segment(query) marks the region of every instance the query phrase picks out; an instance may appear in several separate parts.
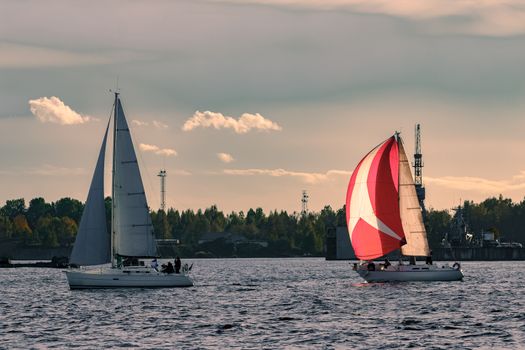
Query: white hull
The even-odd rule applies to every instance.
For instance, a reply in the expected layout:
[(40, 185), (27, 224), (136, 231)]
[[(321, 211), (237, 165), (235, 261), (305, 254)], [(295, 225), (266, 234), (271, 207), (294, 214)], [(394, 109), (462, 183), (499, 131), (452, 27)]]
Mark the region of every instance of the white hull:
[(357, 268), (357, 273), (368, 282), (386, 282), (419, 281), (458, 281), (463, 279), (463, 274), (459, 266), (456, 268), (445, 266), (440, 267), (436, 265), (408, 265), (390, 266), (386, 269), (378, 269), (373, 271), (369, 271), (366, 265), (362, 265)]
[(176, 273), (166, 274), (147, 267), (132, 267), (120, 269), (118, 268), (113, 268), (97, 270), (71, 270), (65, 271), (69, 285), (71, 289), (119, 288), (159, 288), (182, 287), (188, 287), (193, 286), (193, 280), (186, 274), (181, 273), (177, 274)]

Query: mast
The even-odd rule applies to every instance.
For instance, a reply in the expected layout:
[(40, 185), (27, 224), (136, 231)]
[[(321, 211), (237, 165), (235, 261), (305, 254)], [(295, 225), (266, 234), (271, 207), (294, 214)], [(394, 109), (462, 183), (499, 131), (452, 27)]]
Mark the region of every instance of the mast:
[(112, 267), (116, 267), (115, 262), (114, 246), (115, 234), (115, 179), (116, 159), (115, 155), (116, 147), (116, 142), (117, 120), (118, 96), (119, 95), (118, 91), (115, 91), (114, 111), (113, 140), (113, 150), (112, 154), (113, 158), (112, 165), (112, 199), (111, 222), (111, 261)]

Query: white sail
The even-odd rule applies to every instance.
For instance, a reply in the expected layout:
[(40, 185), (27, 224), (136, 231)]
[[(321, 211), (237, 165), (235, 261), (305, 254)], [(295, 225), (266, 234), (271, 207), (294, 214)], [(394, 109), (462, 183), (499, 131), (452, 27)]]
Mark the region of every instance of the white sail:
[(96, 165), (85, 206), (83, 212), (75, 242), (70, 259), (70, 263), (83, 266), (104, 264), (110, 262), (111, 258), (110, 253), (110, 236), (108, 233), (106, 223), (106, 214), (104, 198), (104, 168), (106, 145), (107, 136), (109, 127), (108, 123)]
[(121, 256), (144, 257), (156, 257), (156, 245), (154, 233), (148, 206), (138, 164), (129, 129), (120, 100), (117, 94), (115, 108), (115, 134), (114, 157), (114, 225), (114, 253)]
[(402, 254), (406, 256), (429, 256), (430, 252), (428, 244), (426, 232), (423, 221), (422, 212), (417, 196), (409, 162), (406, 155), (402, 142), (399, 142), (399, 203), (401, 220), (407, 243), (401, 247)]

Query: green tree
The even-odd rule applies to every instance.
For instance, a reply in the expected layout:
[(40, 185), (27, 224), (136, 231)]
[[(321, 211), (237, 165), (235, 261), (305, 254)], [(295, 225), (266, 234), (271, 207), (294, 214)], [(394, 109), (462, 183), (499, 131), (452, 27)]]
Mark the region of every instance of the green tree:
[(222, 211), (219, 211), (216, 205), (212, 205), (209, 209), (208, 207), (204, 212), (204, 215), (210, 223), (210, 228), (211, 232), (223, 232), (226, 226), (226, 219)]
[(174, 209), (169, 209), (167, 214), (167, 218), (169, 226), (171, 230), (171, 237), (177, 239), (181, 239), (182, 235), (183, 229), (181, 222), (181, 217), (179, 211), (173, 210)]
[(18, 199), (11, 200), (7, 200), (5, 205), (1, 210), (2, 214), (8, 217), (12, 220), (13, 220), (16, 216), (25, 214), (25, 201), (22, 197)]
[(13, 226), (11, 221), (7, 216), (0, 214), (0, 238), (5, 239), (11, 238), (13, 233)]
[(435, 210), (431, 208), (427, 211), (426, 220), (426, 225), (428, 241), (431, 248), (436, 248), (440, 247), (442, 241), (445, 236), (445, 234), (449, 232), (451, 221), (451, 217), (447, 210)]
[(84, 206), (82, 202), (71, 198), (67, 197), (59, 200), (53, 204), (55, 211), (55, 216), (60, 217), (68, 217), (73, 219), (78, 224), (79, 224), (82, 214)]
[(21, 238), (26, 242), (28, 242), (32, 240), (32, 232), (31, 228), (30, 228), (26, 218), (23, 214), (18, 214), (13, 220), (13, 232), (15, 237)]
[(51, 214), (53, 210), (53, 208), (51, 204), (45, 202), (45, 201), (42, 197), (38, 197), (31, 200), (28, 207), (26, 215), (30, 226), (34, 228), (39, 218)]
[(47, 216), (39, 219), (37, 226), (41, 240), (43, 245), (47, 247), (56, 247), (60, 246), (59, 237), (63, 239), (66, 238), (67, 234), (63, 232), (64, 228), (62, 218), (54, 217)]
[[(57, 238), (59, 245), (64, 246), (68, 246), (73, 244), (78, 228), (77, 223), (72, 219), (66, 216), (59, 219), (54, 217), (53, 221), (56, 226), (55, 230)], [(58, 219), (59, 221), (54, 222)]]
[(157, 238), (166, 239), (171, 238), (171, 230), (166, 213), (162, 210), (151, 213), (152, 221), (154, 228), (155, 233)]

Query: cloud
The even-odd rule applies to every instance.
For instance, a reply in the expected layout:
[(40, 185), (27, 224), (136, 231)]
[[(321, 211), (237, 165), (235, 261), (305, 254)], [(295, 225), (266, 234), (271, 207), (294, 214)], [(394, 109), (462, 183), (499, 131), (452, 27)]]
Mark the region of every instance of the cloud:
[(217, 153), (217, 157), (223, 162), (226, 163), (230, 163), (234, 161), (235, 160), (231, 154), (225, 153)]
[(447, 188), (464, 191), (480, 192), (486, 194), (499, 194), (517, 190), (521, 190), (525, 189), (525, 171), (522, 171), (519, 175), (515, 175), (509, 180), (493, 180), (477, 177), (462, 177), (446, 176), (437, 178), (431, 177), (425, 177), (425, 182), (434, 185)]
[(192, 173), (186, 170), (173, 170), (175, 171), (170, 171), (169, 174), (173, 174), (181, 176), (188, 176), (192, 175)]
[(345, 176), (349, 178), (352, 173), (351, 171), (339, 170), (329, 170), (324, 173), (306, 172), (302, 172), (290, 171), (283, 169), (226, 169), (222, 172), (227, 175), (250, 176), (260, 176), (283, 177), (293, 177), (301, 179), (304, 182), (310, 184), (314, 184), (327, 181), (332, 177), (337, 176)]
[[(159, 129), (163, 129), (168, 128), (168, 125), (164, 123), (159, 121), (153, 120), (151, 124), (155, 127)], [(133, 119), (131, 123), (136, 126), (141, 127), (145, 126), (149, 126), (150, 124), (149, 122)]]
[[(357, 13), (386, 15), (415, 21), (444, 20), (441, 24), (441, 29), (446, 31), (451, 29), (461, 33), (492, 36), (502, 36), (517, 35), (525, 33), (525, 4), (523, 0), (489, 0), (483, 1), (461, 0), (400, 0), (396, 1), (388, 0), (214, 0), (217, 2), (264, 5), (291, 8), (299, 8), (332, 11), (338, 11), (345, 10)], [(454, 23), (445, 20), (448, 19), (455, 19)]]
[(173, 149), (167, 148), (161, 148), (155, 145), (140, 143), (139, 146), (140, 150), (144, 152), (151, 152), (158, 155), (169, 156), (176, 156), (177, 152)]
[(73, 110), (57, 97), (53, 96), (49, 98), (43, 97), (33, 100), (29, 100), (30, 109), (32, 114), (38, 118), (38, 120), (44, 123), (55, 123), (65, 125), (83, 124), (89, 121), (90, 117), (81, 115)]
[(162, 122), (154, 120), (152, 123), (154, 127), (161, 129), (169, 128), (168, 127), (168, 125)]
[(119, 62), (144, 61), (153, 59), (142, 52), (125, 51), (121, 50), (107, 50), (95, 54), (91, 52), (79, 52), (43, 47), (0, 42), (0, 67), (11, 69), (43, 67), (62, 67), (109, 64)]
[(130, 122), (134, 125), (139, 127), (143, 126), (147, 126), (150, 124), (147, 122), (142, 121), (134, 119)]
[(236, 119), (219, 113), (207, 111), (204, 112), (196, 111), (193, 116), (184, 123), (182, 130), (189, 131), (199, 127), (206, 128), (213, 127), (216, 129), (232, 129), (239, 134), (243, 134), (248, 132), (253, 129), (264, 131), (278, 131), (282, 130), (281, 126), (270, 120), (265, 118), (258, 113), (254, 114), (246, 113), (242, 114), (240, 118)]
[(75, 168), (59, 167), (47, 164), (45, 164), (39, 168), (35, 168), (25, 171), (26, 174), (34, 175), (49, 176), (64, 176), (81, 175), (85, 175), (85, 169), (81, 168)]

